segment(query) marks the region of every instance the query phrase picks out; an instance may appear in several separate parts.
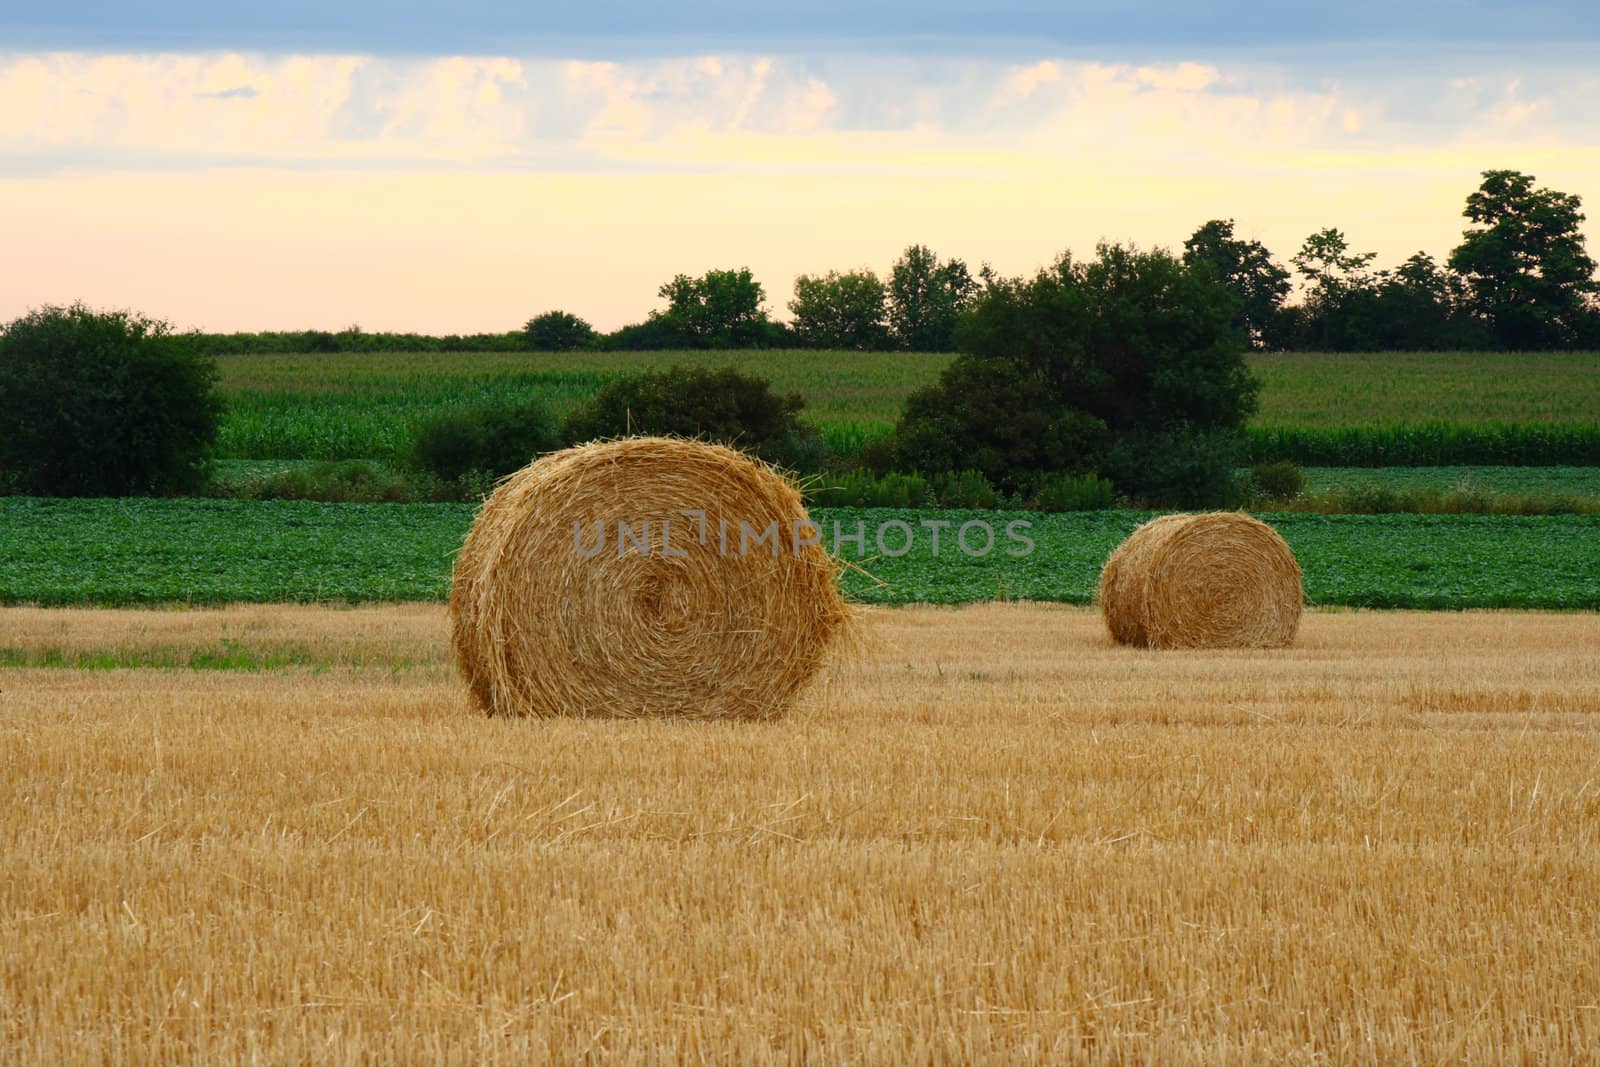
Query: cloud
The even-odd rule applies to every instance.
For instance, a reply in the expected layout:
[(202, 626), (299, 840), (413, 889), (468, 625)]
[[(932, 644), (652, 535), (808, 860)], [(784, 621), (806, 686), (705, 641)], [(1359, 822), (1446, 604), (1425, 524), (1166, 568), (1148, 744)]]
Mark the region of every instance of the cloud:
[(1471, 68), (1359, 66), (1314, 77), (1301, 66), (1235, 62), (1110, 63), (1057, 56), (1022, 64), (970, 60), (716, 54), (632, 61), (490, 57), (405, 58), (362, 56), (215, 54), (122, 55), (55, 54), (0, 56), (0, 173), (47, 169), (52, 158), (74, 167), (148, 167), (151, 160), (204, 158), (209, 164), (301, 168), (440, 165), (518, 169), (638, 167), (915, 171), (1058, 168), (1098, 160), (1114, 166), (1205, 164), (1226, 169), (1312, 150), (1382, 154), (1395, 148), (1460, 143), (1594, 143), (1600, 136), (1600, 82), (1583, 69), (1503, 58)]

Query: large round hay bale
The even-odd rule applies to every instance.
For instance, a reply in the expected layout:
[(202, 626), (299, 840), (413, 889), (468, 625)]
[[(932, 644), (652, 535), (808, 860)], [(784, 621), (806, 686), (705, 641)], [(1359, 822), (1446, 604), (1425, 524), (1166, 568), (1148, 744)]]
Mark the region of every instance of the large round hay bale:
[(780, 716), (817, 671), (850, 619), (836, 583), (836, 564), (818, 543), (795, 483), (768, 467), (726, 447), (671, 438), (633, 438), (574, 447), (545, 457), (505, 480), (484, 504), (458, 556), (449, 609), (455, 660), (478, 705), (499, 715), (758, 719)]
[(1281, 647), (1293, 641), (1303, 606), (1302, 576), (1292, 551), (1272, 527), (1240, 512), (1162, 516), (1141, 526), (1111, 554), (1101, 574), (1098, 598), (1110, 635), (1119, 643), (1155, 648)]

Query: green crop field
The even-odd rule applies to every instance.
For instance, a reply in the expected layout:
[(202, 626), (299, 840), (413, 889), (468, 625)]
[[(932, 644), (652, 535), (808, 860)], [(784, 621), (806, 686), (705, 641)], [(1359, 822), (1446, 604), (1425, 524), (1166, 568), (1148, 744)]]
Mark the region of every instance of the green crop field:
[(1566, 466), (1532, 466), (1528, 467), (1478, 466), (1396, 467), (1375, 468), (1353, 467), (1306, 467), (1307, 491), (1318, 492), (1374, 487), (1396, 490), (1467, 491), (1490, 493), (1548, 493), (1600, 498), (1600, 467)]
[[(221, 388), (230, 405), (219, 442), (219, 456), (230, 459), (384, 458), (404, 449), (417, 422), (435, 412), (487, 399), (541, 396), (563, 411), (618, 375), (682, 362), (733, 367), (767, 376), (779, 390), (799, 392), (806, 398), (808, 417), (819, 423), (836, 446), (847, 446), (888, 430), (910, 391), (933, 380), (953, 356), (937, 354), (738, 350), (719, 352), (573, 353), (434, 353), (242, 355), (220, 356)], [(1264, 382), (1258, 425), (1265, 428), (1394, 427), (1432, 421), (1474, 426), (1492, 423), (1553, 423), (1592, 426), (1600, 409), (1600, 354), (1416, 353), (1344, 354), (1254, 354), (1249, 360)]]
[(320, 458), (383, 458), (403, 449), (417, 423), (435, 412), (492, 399), (541, 397), (561, 412), (598, 390), (605, 381), (632, 372), (684, 363), (735, 368), (767, 377), (780, 392), (799, 392), (807, 401), (807, 416), (840, 442), (888, 430), (909, 391), (936, 378), (951, 356), (921, 353), (739, 350), (723, 351), (564, 354), (514, 353), (435, 353), (236, 355), (219, 357), (220, 387), (230, 406), (219, 439), (219, 456), (230, 459)]
[(1379, 353), (1281, 353), (1252, 355), (1250, 363), (1263, 382), (1259, 425), (1321, 427), (1409, 425), (1427, 421), (1460, 424), (1505, 423), (1594, 423), (1600, 410), (1600, 353), (1383, 352)]
[[(12, 498), (0, 500), (0, 602), (62, 604), (215, 603), (233, 601), (393, 601), (442, 599), (447, 592), (451, 561), (474, 511), (469, 505), (375, 505), (183, 500), (65, 501)], [(1304, 567), (1308, 599), (1314, 604), (1455, 609), (1474, 607), (1600, 609), (1600, 517), (1340, 516), (1271, 515)], [(918, 535), (910, 554), (860, 560), (875, 581), (853, 572), (845, 575), (846, 590), (861, 601), (955, 603), (1001, 598), (1088, 602), (1105, 556), (1147, 515), (1131, 511), (1044, 515), (1022, 512), (909, 512), (840, 509), (816, 514), (831, 544), (834, 522), (847, 534), (864, 522), (870, 541), (880, 522), (903, 517)], [(999, 534), (995, 550), (980, 559), (953, 549), (954, 529), (977, 518), (991, 523)], [(1006, 523), (1026, 521), (1036, 548), (1022, 559), (1007, 555)], [(936, 559), (922, 521), (951, 521)], [(851, 561), (860, 553), (846, 544), (841, 554)], [(898, 533), (887, 544), (898, 551)]]

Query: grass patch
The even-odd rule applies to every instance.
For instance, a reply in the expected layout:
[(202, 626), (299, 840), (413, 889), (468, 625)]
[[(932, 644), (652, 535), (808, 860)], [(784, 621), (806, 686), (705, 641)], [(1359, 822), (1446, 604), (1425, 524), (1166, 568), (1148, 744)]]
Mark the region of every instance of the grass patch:
[(259, 649), (234, 641), (224, 640), (213, 647), (191, 648), (92, 648), (88, 649), (0, 647), (0, 668), (58, 669), (92, 671), (139, 669), (258, 672), (303, 667), (320, 673), (338, 665), (334, 658), (305, 649)]

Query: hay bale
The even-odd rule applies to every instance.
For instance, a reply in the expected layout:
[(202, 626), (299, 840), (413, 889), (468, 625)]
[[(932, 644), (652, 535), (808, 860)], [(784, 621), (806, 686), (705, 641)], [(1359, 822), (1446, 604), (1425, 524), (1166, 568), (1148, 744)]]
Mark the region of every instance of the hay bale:
[[(796, 544), (796, 525), (809, 522), (798, 489), (789, 479), (741, 453), (716, 445), (670, 438), (635, 438), (593, 443), (551, 454), (503, 481), (483, 506), (457, 560), (449, 609), (454, 657), (479, 707), (499, 715), (760, 719), (780, 716), (815, 673), (850, 619), (836, 582), (836, 563), (818, 544)], [(704, 525), (685, 511), (704, 511)]]
[(1145, 581), (1150, 553), (1170, 533), (1193, 517), (1184, 513), (1158, 517), (1140, 526), (1114, 550), (1103, 567), (1096, 598), (1114, 642), (1144, 647), (1148, 645), (1145, 623)]
[(1118, 643), (1157, 648), (1281, 647), (1293, 641), (1303, 605), (1302, 573), (1289, 547), (1271, 527), (1243, 513), (1221, 512), (1204, 514), (1162, 516), (1141, 526), (1111, 554), (1101, 574), (1098, 598), (1111, 637)]

